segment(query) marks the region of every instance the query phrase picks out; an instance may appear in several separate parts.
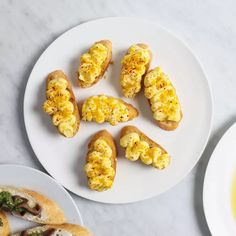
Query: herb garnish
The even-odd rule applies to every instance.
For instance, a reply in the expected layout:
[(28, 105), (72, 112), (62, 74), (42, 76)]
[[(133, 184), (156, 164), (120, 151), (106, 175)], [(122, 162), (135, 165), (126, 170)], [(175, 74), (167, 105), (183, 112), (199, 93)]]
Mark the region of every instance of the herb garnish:
[(22, 199), (16, 199), (15, 202), (10, 192), (4, 191), (3, 190), (0, 194), (0, 209), (7, 211), (13, 212), (11, 211), (13, 211), (21, 213), (25, 212), (26, 211), (22, 208), (17, 206), (22, 203)]

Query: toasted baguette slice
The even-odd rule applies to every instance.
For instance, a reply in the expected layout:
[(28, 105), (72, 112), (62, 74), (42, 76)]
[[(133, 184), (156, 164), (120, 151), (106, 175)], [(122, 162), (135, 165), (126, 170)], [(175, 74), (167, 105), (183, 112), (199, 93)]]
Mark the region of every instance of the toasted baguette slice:
[[(159, 169), (163, 169), (167, 167), (170, 163), (170, 157), (167, 151), (160, 145), (151, 139), (145, 134), (136, 127), (134, 126), (126, 126), (122, 128), (120, 135), (120, 140), (127, 135), (131, 133), (137, 133), (139, 136), (140, 141), (146, 141), (144, 142), (148, 143), (149, 147), (145, 152), (153, 148), (157, 148), (160, 149), (160, 156), (158, 157), (157, 155), (155, 158), (153, 152), (148, 153), (151, 155), (145, 155), (143, 159), (141, 156), (141, 154), (140, 152), (140, 156), (137, 157), (137, 159), (131, 159), (129, 160), (135, 161), (139, 159), (140, 158), (143, 163), (147, 165), (148, 165), (152, 164), (155, 168)], [(131, 152), (133, 147), (126, 147), (126, 149), (129, 148)], [(130, 159), (127, 157), (126, 155), (127, 159)]]
[(10, 228), (9, 223), (7, 217), (4, 213), (5, 212), (1, 212), (0, 210), (0, 235), (3, 236), (8, 236), (10, 232)]
[[(80, 125), (80, 116), (78, 108), (74, 94), (72, 90), (72, 86), (71, 86), (70, 82), (64, 72), (60, 70), (56, 70), (48, 75), (46, 83), (46, 90), (47, 92), (48, 85), (51, 80), (58, 79), (63, 79), (67, 81), (67, 86), (66, 90), (69, 91), (70, 95), (70, 99), (69, 100), (73, 105), (74, 109), (72, 115), (76, 116), (75, 117), (75, 122), (72, 127), (71, 129), (67, 130), (65, 129), (64, 131), (60, 130), (60, 124), (56, 126), (59, 132), (59, 133), (66, 137), (72, 137), (78, 132)], [(47, 113), (45, 104), (49, 101), (48, 98), (44, 104), (44, 108), (43, 106), (45, 112)], [(55, 113), (52, 113), (50, 114), (52, 118)]]
[[(85, 228), (79, 225), (71, 224), (64, 224), (60, 225), (49, 225), (39, 226), (20, 232), (11, 235), (14, 236), (29, 235), (29, 234), (41, 232), (44, 233), (49, 236), (53, 235), (64, 236), (62, 235), (71, 236), (92, 236), (92, 234)], [(44, 235), (43, 233), (42, 235)], [(49, 234), (46, 234), (47, 233)]]
[[(17, 188), (9, 186), (0, 186), (0, 194), (4, 195), (3, 194), (7, 195), (7, 199), (10, 199), (14, 205), (14, 207), (10, 208), (4, 204), (0, 206), (0, 210), (7, 211), (13, 215), (24, 219), (38, 223), (47, 224), (61, 224), (65, 223), (65, 218), (63, 210), (52, 200), (51, 200), (37, 192), (28, 189), (22, 188)], [(6, 200), (3, 201), (6, 202)]]
[[(112, 125), (116, 125), (121, 122), (126, 122), (131, 120), (137, 117), (139, 114), (138, 110), (133, 106), (131, 104), (127, 103), (121, 99), (112, 97), (111, 96), (101, 95), (96, 95), (98, 96), (93, 96), (84, 101), (82, 108), (82, 119), (85, 121), (94, 121), (98, 123), (108, 122)], [(119, 104), (123, 106), (127, 109), (124, 114), (119, 114), (119, 117), (123, 117), (119, 120), (115, 120), (111, 118), (113, 112), (118, 112), (120, 111), (115, 111), (119, 105)], [(103, 111), (108, 109), (110, 112), (103, 120), (99, 120), (100, 115), (98, 119), (98, 110), (103, 112)], [(89, 101), (92, 101), (90, 100), (94, 100), (95, 104), (99, 104), (94, 108), (93, 107), (93, 111), (91, 114), (91, 109)], [(118, 103), (115, 105), (110, 103), (114, 102), (114, 101)]]
[(95, 43), (96, 44), (101, 44), (106, 47), (108, 51), (107, 52), (107, 56), (104, 62), (102, 63), (101, 68), (101, 73), (97, 76), (96, 76), (94, 81), (91, 83), (86, 83), (86, 81), (81, 80), (80, 77), (80, 65), (77, 71), (78, 81), (80, 87), (83, 88), (87, 88), (92, 86), (96, 84), (102, 78), (108, 67), (111, 61), (112, 57), (112, 42), (108, 40), (102, 40)]
[[(137, 74), (137, 72), (134, 68), (130, 68), (128, 73), (125, 73), (126, 70), (127, 72), (127, 65), (124, 66), (122, 62), (122, 65), (120, 79), (123, 95), (128, 98), (134, 98), (141, 90), (142, 83), (143, 79), (149, 68), (152, 60), (152, 53), (148, 45), (141, 43), (137, 43), (139, 44), (133, 45), (132, 45), (128, 50), (124, 58), (128, 55), (129, 55), (129, 51), (132, 47), (137, 46), (147, 51), (148, 55), (149, 55), (149, 59), (147, 63), (146, 65), (145, 63), (145, 68), (146, 68), (143, 74), (140, 74), (141, 77), (138, 81), (137, 78), (134, 85), (133, 82), (134, 82), (132, 78), (129, 79), (132, 80), (132, 87), (130, 83), (126, 81), (126, 78), (125, 81), (123, 77), (125, 74), (125, 77), (129, 76), (130, 73), (134, 74), (134, 69)], [(132, 59), (135, 60), (135, 59), (136, 58)]]
[(136, 127), (131, 125), (127, 126), (126, 126), (122, 128), (120, 135), (120, 137), (122, 137), (127, 134), (134, 132), (139, 134), (141, 140), (146, 141), (150, 146), (151, 147), (158, 147), (162, 149), (163, 151), (163, 152), (167, 153), (167, 151), (161, 146), (157, 143), (151, 139), (145, 134)]
[[(86, 159), (85, 172), (87, 176), (88, 180), (88, 184), (91, 189), (98, 191), (103, 191), (108, 189), (112, 187), (114, 180), (116, 172), (117, 153), (116, 148), (115, 142), (112, 136), (109, 132), (105, 130), (101, 130), (94, 135), (91, 139), (88, 145), (88, 151)], [(100, 178), (101, 182), (94, 182), (96, 177)], [(102, 166), (103, 161), (106, 161), (106, 167)], [(111, 162), (108, 168), (107, 161)], [(104, 174), (105, 171), (108, 174)], [(96, 171), (96, 175), (95, 172), (93, 172)]]
[[(157, 83), (158, 79), (158, 78), (162, 79), (168, 83), (168, 87), (171, 87), (173, 91), (175, 99), (176, 99), (179, 105), (179, 100), (174, 87), (167, 76), (162, 71), (160, 67), (157, 67), (149, 71), (148, 72), (145, 77), (144, 80), (144, 88), (145, 96), (147, 97), (150, 107), (152, 107), (151, 100), (147, 95), (150, 91), (150, 90), (147, 92), (148, 89), (151, 89), (149, 88), (155, 85), (149, 86), (147, 86), (147, 79), (150, 74), (156, 71), (157, 75), (157, 77), (156, 78), (152, 77), (156, 80)], [(170, 131), (175, 130), (178, 126), (181, 120), (182, 120), (183, 114), (180, 105), (179, 106), (179, 119), (176, 121), (172, 120), (168, 120), (162, 121), (155, 118), (154, 117), (155, 121), (159, 127), (165, 130)], [(159, 90), (157, 87), (157, 91)], [(162, 89), (164, 88), (163, 86)], [(172, 102), (171, 99), (170, 101)], [(157, 101), (160, 102), (162, 101)], [(166, 86), (167, 88), (167, 85)]]

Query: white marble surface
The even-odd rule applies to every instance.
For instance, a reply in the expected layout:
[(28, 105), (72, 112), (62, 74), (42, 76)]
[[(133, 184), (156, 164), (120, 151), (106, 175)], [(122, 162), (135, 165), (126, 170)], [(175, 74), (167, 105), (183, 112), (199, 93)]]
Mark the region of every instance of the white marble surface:
[(235, 0), (210, 0), (158, 1), (154, 0), (144, 1), (134, 1), (128, 0), (118, 1), (92, 0), (88, 1), (58, 0), (29, 1), (25, 0), (0, 0), (0, 7), (0, 151), (0, 163), (16, 163), (31, 166), (43, 170), (42, 166), (38, 162), (28, 142), (23, 121), (22, 106), (25, 86), (30, 72), (37, 59), (46, 47), (63, 32), (82, 22), (101, 17), (114, 16), (138, 16), (151, 19), (170, 30), (186, 41), (200, 59), (207, 74), (212, 87), (215, 110), (212, 134), (207, 147), (197, 167), (179, 184), (171, 190), (160, 196), (149, 200), (137, 203), (124, 205), (108, 205), (92, 202), (73, 195), (73, 196), (81, 211), (85, 223), (97, 236), (116, 236), (145, 235), (150, 236), (159, 235), (163, 236), (170, 235), (210, 235), (204, 216), (202, 204), (202, 186), (204, 174), (209, 157), (222, 134), (236, 119), (235, 93), (236, 83), (234, 68), (236, 60), (236, 29), (235, 25), (236, 17), (235, 13), (236, 5)]

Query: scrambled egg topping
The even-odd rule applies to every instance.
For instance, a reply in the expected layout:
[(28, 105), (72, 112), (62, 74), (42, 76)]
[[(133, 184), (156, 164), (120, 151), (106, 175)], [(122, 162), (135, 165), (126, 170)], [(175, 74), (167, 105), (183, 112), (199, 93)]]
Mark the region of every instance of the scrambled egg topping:
[(108, 48), (101, 43), (95, 43), (89, 50), (89, 52), (82, 55), (80, 59), (80, 65), (78, 69), (79, 77), (79, 81), (81, 81), (85, 87), (90, 86), (101, 73), (103, 66), (103, 64), (107, 58), (108, 54)]
[(154, 120), (155, 119), (159, 121), (174, 121), (179, 122), (181, 119), (181, 109), (180, 105), (175, 89), (171, 83), (167, 75), (165, 75), (162, 71), (160, 67), (158, 67), (153, 70), (149, 72), (146, 76), (144, 80), (145, 91), (145, 96), (149, 99), (153, 113)]
[(52, 116), (52, 121), (55, 126), (57, 126), (60, 133), (67, 137), (72, 137), (74, 134), (74, 132), (76, 124), (76, 118), (74, 114), (73, 115), (74, 110), (74, 106), (72, 102), (70, 101), (71, 97), (70, 93), (67, 88), (68, 84), (68, 82), (63, 78), (56, 78), (51, 80), (50, 80), (47, 86), (46, 94), (47, 100), (43, 103), (43, 108), (45, 112)]
[(161, 169), (163, 169), (167, 167), (170, 163), (170, 157), (168, 153), (164, 152), (161, 148), (157, 147), (150, 147), (150, 145), (145, 141), (141, 139), (138, 133), (134, 132), (127, 134), (120, 139), (120, 145), (125, 148), (126, 148), (126, 158), (132, 161), (137, 161), (139, 158), (144, 164), (149, 165), (151, 165), (156, 168)]
[(82, 119), (85, 121), (94, 121), (98, 123), (108, 122), (112, 125), (116, 125), (120, 122), (124, 122), (129, 120), (129, 111), (125, 104), (122, 103), (121, 100), (103, 95), (99, 95), (97, 96), (93, 96), (87, 99), (83, 105), (82, 110)]
[(124, 96), (128, 98), (133, 98), (141, 89), (141, 83), (142, 77), (145, 73), (146, 71), (146, 67), (150, 60), (150, 56), (148, 50), (141, 47), (137, 45), (134, 45), (129, 48), (128, 52), (124, 57), (121, 63), (122, 63), (122, 68), (121, 72), (120, 81), (122, 88)]
[(100, 138), (96, 140), (91, 148), (92, 151), (88, 153), (87, 162), (84, 169), (88, 178), (88, 184), (91, 189), (99, 191), (103, 191), (108, 189), (111, 188), (114, 180), (115, 175), (115, 171), (112, 165), (112, 150), (111, 148), (105, 140), (101, 138)]

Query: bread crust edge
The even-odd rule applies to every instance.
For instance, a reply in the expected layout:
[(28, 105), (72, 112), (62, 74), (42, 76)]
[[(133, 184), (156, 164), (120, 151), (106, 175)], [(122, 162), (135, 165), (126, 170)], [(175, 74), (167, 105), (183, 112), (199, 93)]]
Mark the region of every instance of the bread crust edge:
[(0, 235), (4, 236), (8, 236), (10, 233), (10, 227), (9, 222), (5, 213), (1, 211), (0, 212), (0, 217), (2, 221), (3, 225), (4, 226), (0, 227)]
[[(121, 85), (122, 90), (122, 94), (127, 98), (134, 99), (134, 98), (137, 94), (141, 92), (143, 85), (143, 81), (150, 67), (150, 66), (152, 59), (152, 52), (150, 48), (147, 44), (141, 43), (138, 43), (133, 45), (136, 45), (144, 49), (147, 49), (150, 57), (150, 59), (148, 63), (145, 67), (146, 67), (145, 72), (142, 76), (141, 80), (140, 84), (141, 82), (141, 88), (139, 92), (134, 94), (133, 97), (126, 97), (123, 92), (123, 88)], [(125, 55), (124, 55), (125, 57), (128, 53), (128, 50), (130, 49), (128, 49)], [(123, 66), (122, 68), (121, 66), (121, 72), (122, 70)]]
[(162, 146), (150, 138), (144, 133), (135, 126), (129, 125), (124, 127), (123, 127), (120, 132), (120, 139), (127, 134), (134, 132), (138, 133), (141, 139), (141, 140), (145, 141), (149, 144), (151, 148), (153, 147), (157, 147), (161, 149), (164, 153), (168, 153)]
[[(156, 124), (162, 129), (168, 131), (172, 131), (176, 129), (177, 129), (177, 126), (178, 128), (180, 122), (181, 122), (183, 115), (182, 110), (180, 111), (181, 113), (181, 117), (179, 121), (178, 122), (174, 121), (159, 121), (154, 119)], [(150, 107), (151, 109), (151, 104), (150, 99), (147, 99)], [(145, 76), (150, 72), (154, 70), (152, 69), (148, 71)], [(172, 86), (174, 87), (173, 84)]]
[[(79, 225), (71, 224), (65, 223), (67, 224), (57, 225), (53, 225), (55, 224), (49, 225), (39, 226), (32, 228), (31, 228), (27, 230), (32, 230), (36, 229), (41, 230), (46, 230), (52, 228), (58, 229), (62, 229), (71, 233), (76, 236), (92, 236), (91, 232), (86, 228)], [(21, 232), (11, 235), (14, 236), (20, 236)]]
[[(55, 70), (48, 75), (46, 83), (46, 90), (48, 85), (48, 83), (52, 80), (56, 78), (54, 77), (61, 78), (62, 78), (66, 80), (68, 84), (67, 87), (67, 88), (70, 93), (71, 97), (70, 101), (72, 102), (74, 107), (74, 111), (73, 114), (75, 115), (77, 123), (76, 127), (74, 131), (73, 138), (76, 135), (79, 130), (80, 126), (80, 115), (77, 103), (73, 92), (71, 84), (68, 78), (65, 73), (61, 70)], [(59, 133), (63, 136), (66, 137), (61, 133), (60, 133), (58, 127), (56, 127)]]
[(100, 75), (96, 77), (93, 83), (88, 86), (87, 85), (85, 86), (83, 82), (84, 81), (79, 80), (79, 71), (77, 71), (77, 75), (79, 87), (83, 88), (87, 88), (91, 87), (97, 83), (101, 80), (105, 73), (108, 68), (109, 64), (111, 63), (112, 55), (112, 42), (109, 40), (101, 40), (96, 42), (93, 44), (99, 43), (103, 44), (108, 50), (108, 54), (106, 60), (104, 61)]

